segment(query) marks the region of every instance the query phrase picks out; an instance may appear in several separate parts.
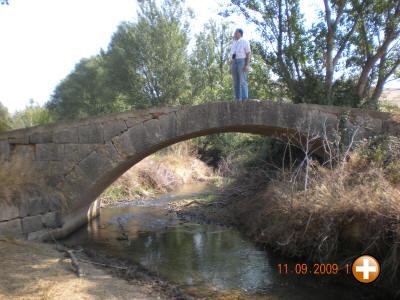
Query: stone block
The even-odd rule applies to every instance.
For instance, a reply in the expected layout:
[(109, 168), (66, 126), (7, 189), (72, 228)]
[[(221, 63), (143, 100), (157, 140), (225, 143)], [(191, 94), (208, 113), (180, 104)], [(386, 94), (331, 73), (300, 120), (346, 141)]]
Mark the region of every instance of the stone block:
[(308, 117), (309, 111), (307, 108), (303, 108), (299, 109), (300, 108), (296, 106), (291, 104), (281, 104), (281, 116), (280, 120), (282, 120), (282, 124), (279, 124), (279, 127), (291, 129), (296, 129), (305, 130), (307, 127), (307, 122), (310, 121)]
[(130, 139), (128, 134), (126, 133), (125, 133), (120, 136), (114, 137), (112, 140), (112, 142), (119, 154), (123, 156), (124, 157), (128, 157), (134, 155), (136, 152), (135, 146)]
[[(218, 111), (219, 125), (222, 126), (229, 126), (231, 123), (230, 102), (218, 102), (220, 103), (216, 103), (217, 106), (216, 110)], [(254, 102), (249, 102), (245, 104), (243, 105), (252, 105), (253, 103)], [(253, 111), (257, 112), (257, 108)], [(253, 117), (254, 119), (254, 114)]]
[(39, 161), (35, 160), (37, 161), (32, 162), (32, 166), (36, 172), (40, 173), (41, 175), (45, 177), (46, 176), (50, 176), (51, 174), (51, 169), (49, 165), (50, 165), (48, 161)]
[(143, 121), (143, 118), (137, 117), (138, 116), (134, 117), (129, 117), (125, 119), (125, 122), (128, 128), (130, 128), (139, 124)]
[(372, 133), (378, 134), (382, 132), (383, 122), (381, 119), (374, 118), (370, 116), (366, 113), (365, 113), (361, 115), (357, 115), (355, 119), (355, 123), (362, 127), (367, 131), (374, 132)]
[(55, 130), (53, 135), (53, 139), (54, 143), (61, 144), (76, 144), (79, 142), (78, 139), (78, 128), (76, 127), (73, 127), (69, 128), (64, 128)]
[(0, 141), (0, 161), (3, 160), (3, 161), (8, 160), (9, 160), (10, 156), (10, 145), (8, 141)]
[(11, 204), (4, 203), (0, 203), (0, 222), (3, 221), (14, 219), (18, 217), (19, 217), (19, 211), (18, 207)]
[(49, 161), (48, 163), (49, 169), (50, 167), (51, 173), (50, 171), (51, 176), (56, 176), (61, 174), (62, 175), (71, 170), (76, 163), (76, 162), (65, 160), (61, 160), (59, 161)]
[(97, 148), (101, 145), (97, 144), (79, 144), (79, 161), (83, 159), (93, 152), (93, 151), (97, 150)]
[(78, 139), (78, 127), (67, 127), (65, 128), (60, 128), (55, 130), (53, 134), (53, 139), (54, 143), (59, 144), (76, 144), (79, 142)]
[(41, 131), (32, 133), (29, 137), (29, 142), (32, 144), (37, 144), (52, 143), (53, 139), (53, 134), (51, 130), (47, 130), (49, 131)]
[(103, 123), (104, 139), (105, 141), (109, 141), (110, 140), (115, 136), (122, 134), (123, 132), (127, 130), (127, 126), (125, 122), (122, 120), (115, 120), (109, 122)]
[(12, 155), (24, 160), (28, 161), (32, 161), (35, 160), (35, 145), (29, 145), (17, 144), (13, 146)]
[(95, 151), (102, 157), (103, 157), (113, 163), (119, 162), (124, 159), (121, 156), (118, 152), (114, 145), (111, 141), (107, 141), (106, 144), (101, 147), (97, 147), (99, 148)]
[(42, 224), (47, 228), (54, 228), (59, 227), (61, 223), (60, 221), (60, 217), (58, 212), (50, 212), (41, 216), (42, 220)]
[(145, 129), (143, 123), (141, 123), (131, 128), (120, 136), (118, 136), (112, 139), (112, 142), (117, 150), (120, 154), (126, 157), (132, 156), (141, 151), (145, 151), (147, 146), (146, 143), (146, 134)]
[(81, 146), (78, 144), (65, 144), (64, 147), (64, 155), (63, 159), (67, 161), (76, 162), (80, 160), (79, 147)]
[(231, 102), (229, 103), (230, 109), (229, 107), (230, 113), (230, 119), (231, 125), (238, 126), (243, 125), (244, 116), (243, 111), (243, 103)]
[(158, 119), (151, 119), (149, 120), (144, 122), (143, 124), (145, 132), (145, 139), (144, 143), (147, 145), (153, 145), (157, 144), (161, 142), (166, 138), (161, 134), (160, 123)]
[(400, 134), (400, 124), (398, 121), (390, 120), (385, 120), (382, 125), (383, 131), (383, 133), (391, 135), (399, 136)]
[(27, 234), (27, 240), (41, 240), (48, 235), (48, 230), (46, 229), (42, 229), (44, 230), (34, 231), (36, 232), (31, 232)]
[(103, 132), (102, 128), (100, 124), (91, 124), (87, 125), (84, 125), (80, 126), (78, 130), (79, 142), (81, 144), (94, 144), (99, 143), (99, 144), (104, 142), (103, 133)]
[(49, 208), (49, 210), (54, 211), (60, 210), (62, 205), (61, 206), (62, 202), (61, 198), (56, 195), (51, 195), (53, 196), (49, 196), (47, 200), (46, 200), (48, 204)]
[(19, 219), (15, 219), (13, 220), (4, 222), (0, 222), (0, 236), (10, 236), (18, 238), (23, 237), (22, 227), (21, 224), (21, 220)]
[(29, 144), (29, 137), (28, 130), (24, 129), (20, 129), (20, 130), (13, 131), (9, 133), (8, 140), (10, 143), (11, 144)]
[(27, 193), (20, 205), (19, 208), (19, 215), (22, 217), (36, 215), (44, 213), (48, 211), (50, 207), (48, 201), (37, 195), (33, 195), (29, 197), (29, 194)]
[(177, 135), (182, 136), (186, 135), (191, 134), (209, 129), (207, 122), (210, 113), (208, 105), (204, 104), (198, 106), (190, 107), (180, 110), (176, 112), (177, 126)]
[(107, 159), (101, 156), (96, 152), (92, 152), (89, 156), (82, 160), (79, 164), (80, 169), (81, 169), (92, 182), (96, 181), (104, 172), (105, 170), (110, 169), (112, 165), (111, 162)]
[[(217, 104), (215, 103), (209, 103), (208, 106), (209, 111), (207, 121), (207, 125), (209, 129), (218, 128), (220, 127), (220, 117)], [(178, 128), (179, 128), (180, 124), (177, 124)]]
[(264, 126), (273, 127), (277, 128), (280, 123), (281, 117), (281, 113), (280, 106), (270, 101), (263, 101), (262, 104), (259, 115), (259, 119)]
[(173, 112), (169, 114), (161, 116), (159, 119), (160, 132), (164, 137), (166, 140), (170, 140), (176, 138), (177, 129), (177, 125), (176, 114)]
[(82, 195), (83, 191), (87, 191), (91, 186), (93, 182), (88, 177), (82, 170), (79, 166), (76, 166), (73, 171), (66, 176), (64, 181), (57, 185), (57, 189), (61, 191), (63, 196), (69, 201), (66, 205), (74, 205), (75, 201), (80, 199)]
[(141, 123), (131, 128), (127, 131), (127, 135), (130, 141), (130, 144), (133, 145), (137, 153), (142, 152), (147, 150), (148, 146), (146, 138), (146, 133), (145, 128), (143, 123)]
[(37, 144), (36, 147), (36, 160), (41, 161), (58, 161), (63, 159), (64, 153), (64, 145), (60, 144)]
[(43, 229), (42, 219), (41, 215), (35, 215), (37, 216), (33, 216), (22, 218), (22, 229), (23, 233), (28, 233), (38, 231)]

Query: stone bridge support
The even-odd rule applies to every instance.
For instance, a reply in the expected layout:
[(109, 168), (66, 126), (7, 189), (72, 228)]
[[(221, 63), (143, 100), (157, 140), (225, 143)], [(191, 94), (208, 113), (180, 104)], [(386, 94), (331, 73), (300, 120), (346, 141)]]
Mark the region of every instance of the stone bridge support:
[(110, 184), (132, 166), (147, 156), (165, 147), (178, 142), (199, 136), (222, 132), (243, 132), (275, 136), (279, 136), (307, 129), (320, 134), (325, 131), (332, 137), (341, 122), (350, 132), (359, 127), (357, 139), (384, 133), (396, 135), (400, 134), (400, 123), (390, 114), (363, 110), (313, 105), (280, 104), (268, 101), (250, 100), (244, 103), (220, 102), (174, 108), (164, 108), (141, 111), (119, 113), (98, 117), (59, 123), (0, 133), (0, 235), (9, 235), (27, 239), (49, 238), (50, 234), (57, 238), (65, 236), (84, 224), (98, 213), (99, 204), (95, 200)]

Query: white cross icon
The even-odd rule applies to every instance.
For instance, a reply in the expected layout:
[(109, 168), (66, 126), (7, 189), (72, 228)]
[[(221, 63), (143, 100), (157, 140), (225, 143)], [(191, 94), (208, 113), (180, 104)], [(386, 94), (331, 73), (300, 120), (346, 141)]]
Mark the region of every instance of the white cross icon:
[(369, 273), (373, 273), (378, 271), (377, 270), (376, 266), (371, 266), (369, 265), (369, 261), (367, 258), (363, 258), (363, 266), (356, 266), (356, 272), (362, 272), (363, 274), (363, 278), (364, 280), (368, 280), (369, 278)]

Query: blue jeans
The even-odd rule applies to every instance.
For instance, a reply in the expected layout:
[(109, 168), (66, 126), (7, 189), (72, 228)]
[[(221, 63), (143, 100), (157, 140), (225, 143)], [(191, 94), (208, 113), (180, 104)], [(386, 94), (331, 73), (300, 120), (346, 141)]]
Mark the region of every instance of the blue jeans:
[(243, 69), (245, 65), (245, 60), (244, 58), (242, 59), (234, 59), (232, 63), (232, 73), (235, 98), (238, 101), (240, 101), (248, 99), (248, 90), (247, 73), (243, 71)]

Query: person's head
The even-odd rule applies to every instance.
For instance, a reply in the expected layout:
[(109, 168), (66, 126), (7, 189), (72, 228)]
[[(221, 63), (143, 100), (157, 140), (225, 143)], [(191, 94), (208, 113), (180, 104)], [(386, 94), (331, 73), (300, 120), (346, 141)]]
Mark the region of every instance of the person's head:
[(237, 28), (234, 33), (234, 37), (236, 40), (240, 39), (243, 35), (243, 30), (241, 28)]

